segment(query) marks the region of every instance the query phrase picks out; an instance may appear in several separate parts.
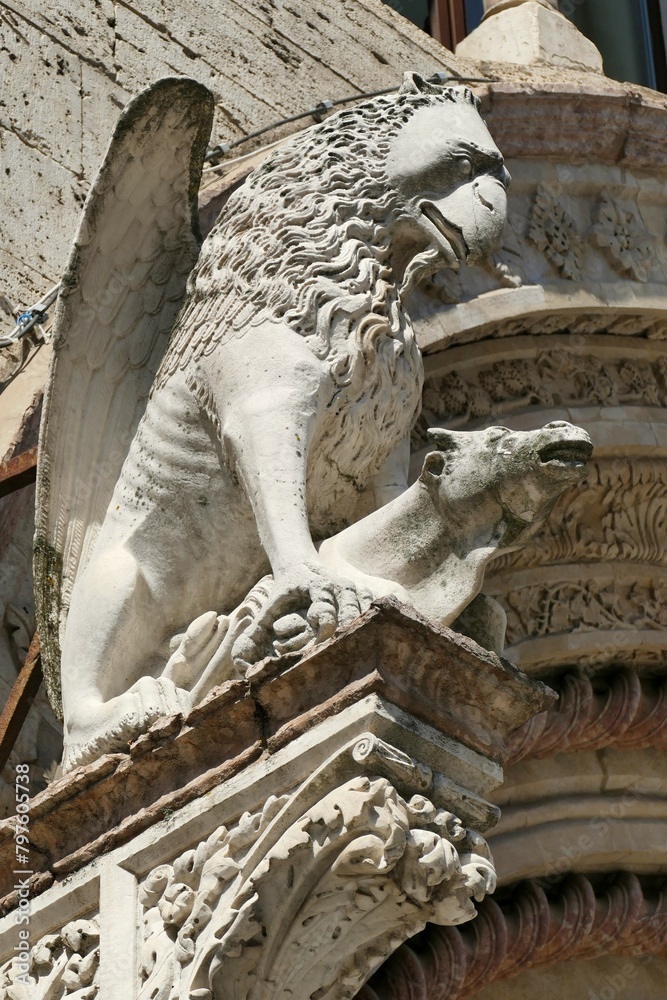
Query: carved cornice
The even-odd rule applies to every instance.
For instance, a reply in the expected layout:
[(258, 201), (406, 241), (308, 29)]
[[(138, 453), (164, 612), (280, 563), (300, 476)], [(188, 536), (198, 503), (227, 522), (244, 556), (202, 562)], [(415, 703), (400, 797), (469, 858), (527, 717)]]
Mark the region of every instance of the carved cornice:
[(661, 140), (667, 115), (667, 106), (663, 95), (594, 75), (578, 76), (571, 90), (560, 71), (541, 67), (539, 71), (513, 68), (510, 79), (487, 85), (487, 95), (482, 97), (482, 113), (493, 136), (507, 158), (541, 158), (571, 163), (594, 162), (660, 171), (667, 169), (667, 154)]
[(561, 697), (552, 710), (540, 713), (510, 737), (508, 765), (526, 758), (543, 759), (562, 752), (593, 751), (608, 747), (629, 750), (652, 748), (667, 749), (667, 677), (641, 678), (633, 671), (620, 671), (607, 678), (596, 678), (595, 683), (588, 676), (566, 675), (556, 687)]
[(545, 890), (537, 881), (521, 882), (505, 905), (488, 898), (480, 907), (478, 917), (467, 929), (430, 928), (408, 945), (403, 945), (359, 994), (359, 1000), (465, 1000), (492, 983), (510, 979), (530, 969), (567, 961), (597, 958), (610, 955), (636, 957), (642, 955), (667, 956), (667, 885), (653, 891), (645, 890), (636, 875), (621, 872), (601, 887), (583, 875), (571, 875), (554, 890)]
[[(463, 827), (460, 820), (438, 802), (450, 783), (369, 733), (340, 752), (293, 793), (270, 799), (256, 814), (245, 813), (233, 827), (220, 827), (202, 844), (150, 872), (140, 887), (143, 930), (140, 1000), (162, 996), (166, 986), (172, 1000), (264, 1000), (312, 995), (339, 1000), (353, 997), (374, 970), (401, 942), (423, 929), (427, 921), (443, 925), (461, 924), (477, 914), (473, 903), (495, 888), (495, 873), (487, 844), (480, 835)], [(363, 772), (340, 781), (352, 769)], [(341, 782), (331, 789), (332, 775)]]

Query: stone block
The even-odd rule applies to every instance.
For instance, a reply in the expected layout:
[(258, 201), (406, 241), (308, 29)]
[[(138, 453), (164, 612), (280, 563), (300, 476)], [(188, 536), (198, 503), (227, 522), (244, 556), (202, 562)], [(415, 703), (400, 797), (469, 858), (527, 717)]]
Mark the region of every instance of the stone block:
[(498, 11), (493, 10), (474, 31), (457, 45), (456, 54), (464, 58), (526, 66), (556, 66), (571, 70), (603, 72), (602, 58), (596, 47), (567, 18), (540, 2), (525, 2), (514, 6), (498, 5)]

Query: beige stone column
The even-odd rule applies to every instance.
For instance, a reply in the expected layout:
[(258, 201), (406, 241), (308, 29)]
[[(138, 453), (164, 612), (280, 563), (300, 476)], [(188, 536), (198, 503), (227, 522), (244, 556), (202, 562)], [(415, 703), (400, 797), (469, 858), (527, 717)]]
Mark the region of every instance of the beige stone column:
[[(507, 8), (521, 5), (522, 3), (529, 2), (529, 0), (484, 0), (485, 17), (491, 14)], [(549, 7), (558, 10), (559, 8), (558, 0), (530, 0), (530, 2), (536, 2), (545, 7)]]

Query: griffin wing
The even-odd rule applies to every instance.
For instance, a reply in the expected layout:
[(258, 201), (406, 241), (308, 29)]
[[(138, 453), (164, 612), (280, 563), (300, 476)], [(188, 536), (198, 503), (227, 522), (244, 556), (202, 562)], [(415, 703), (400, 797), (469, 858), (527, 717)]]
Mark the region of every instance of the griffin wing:
[(74, 581), (89, 558), (179, 310), (184, 299), (188, 275), (197, 260), (200, 244), (197, 204), (198, 185), (213, 118), (213, 98), (209, 90), (193, 80), (172, 78), (159, 81), (131, 102), (120, 117), (101, 168), (91, 188), (62, 283), (54, 324), (53, 355), (44, 395), (37, 484), (35, 551), (35, 596), (38, 628), (47, 688), (54, 707), (60, 706), (60, 644)]

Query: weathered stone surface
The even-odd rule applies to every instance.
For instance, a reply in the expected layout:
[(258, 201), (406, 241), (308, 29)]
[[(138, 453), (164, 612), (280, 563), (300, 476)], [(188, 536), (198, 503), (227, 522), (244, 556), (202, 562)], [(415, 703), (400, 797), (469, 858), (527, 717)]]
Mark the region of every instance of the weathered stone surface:
[[(385, 598), (339, 638), (334, 638), (297, 661), (292, 668), (272, 659), (248, 671), (246, 677), (266, 719), (266, 732), (277, 742), (287, 721), (293, 734), (294, 719), (304, 719), (313, 704), (313, 693), (317, 692), (318, 701), (342, 705), (362, 692), (377, 691), (390, 701), (482, 753), (502, 761), (505, 735), (514, 725), (519, 714), (532, 715), (548, 689), (526, 689), (521, 674), (511, 672), (508, 664), (468, 639), (445, 628), (435, 629), (413, 612)], [(483, 685), (485, 710), (483, 714), (471, 704), (472, 691)], [(415, 644), (421, 649), (418, 661), (414, 657)], [(485, 663), (484, 677), (479, 674), (479, 663)], [(449, 664), (441, 658), (447, 648)]]
[[(31, 803), (29, 868), (22, 888), (15, 882), (15, 823), (0, 826), (0, 871), (6, 871), (0, 921), (0, 985), (13, 993), (28, 982), (30, 1000), (50, 1000), (97, 987), (106, 1000), (149, 1000), (159, 990), (181, 1000), (194, 996), (249, 1000), (306, 997), (352, 998), (389, 954), (427, 923), (456, 927), (476, 917), (476, 906), (497, 884), (493, 861), (482, 834), (498, 822), (498, 810), (485, 798), (503, 779), (497, 761), (512, 731), (549, 701), (550, 691), (462, 637), (434, 627), (387, 601), (299, 662), (261, 664), (245, 678), (216, 691), (186, 719), (164, 719), (123, 754), (106, 756), (63, 777)], [(25, 969), (16, 961), (17, 913), (29, 910), (32, 951)], [(329, 699), (330, 690), (343, 691), (343, 699)]]
[[(186, 7), (156, 0), (128, 7), (103, 0), (95, 4), (77, 3), (64, 10), (50, 2), (35, 4), (27, 0), (11, 0), (3, 5), (0, 53), (8, 82), (0, 115), (0, 132), (16, 129), (27, 138), (13, 173), (4, 177), (0, 199), (0, 220), (6, 220), (0, 244), (19, 248), (2, 269), (2, 290), (25, 307), (57, 281), (65, 265), (68, 244), (75, 229), (79, 206), (35, 187), (40, 169), (48, 177), (50, 167), (35, 166), (24, 158), (31, 145), (82, 179), (82, 192), (91, 181), (120, 108), (133, 95), (160, 77), (182, 71), (213, 87), (219, 100), (215, 141), (230, 140), (283, 116), (304, 110), (322, 100), (393, 85), (408, 65), (428, 73), (438, 70), (465, 71), (465, 64), (378, 0), (291, 5), (283, 2), (251, 9), (230, 0), (222, 6), (193, 2)], [(61, 248), (43, 267), (37, 250), (22, 244), (23, 231), (35, 231), (39, 241), (47, 228)], [(22, 218), (12, 219), (12, 205), (23, 206)], [(48, 227), (39, 217), (48, 204)], [(35, 269), (44, 275), (42, 283), (31, 278)], [(26, 200), (25, 178), (30, 176), (29, 194)]]

